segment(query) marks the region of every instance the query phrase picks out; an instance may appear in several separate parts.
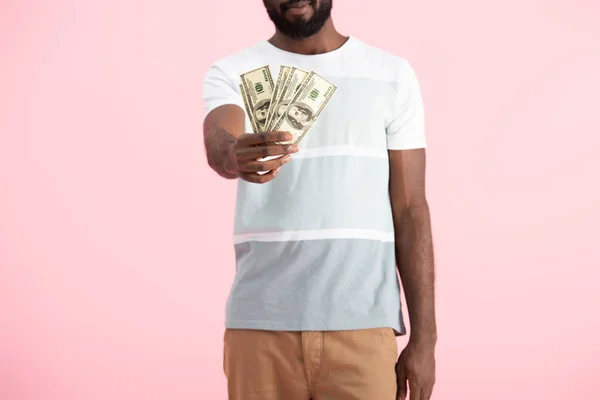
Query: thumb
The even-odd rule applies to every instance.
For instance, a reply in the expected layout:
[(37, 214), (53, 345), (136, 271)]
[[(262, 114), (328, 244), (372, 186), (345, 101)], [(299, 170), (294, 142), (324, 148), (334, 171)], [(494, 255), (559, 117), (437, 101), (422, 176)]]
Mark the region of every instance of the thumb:
[(397, 379), (397, 400), (405, 400), (407, 395), (407, 380), (406, 371), (403, 364), (399, 363), (396, 369)]

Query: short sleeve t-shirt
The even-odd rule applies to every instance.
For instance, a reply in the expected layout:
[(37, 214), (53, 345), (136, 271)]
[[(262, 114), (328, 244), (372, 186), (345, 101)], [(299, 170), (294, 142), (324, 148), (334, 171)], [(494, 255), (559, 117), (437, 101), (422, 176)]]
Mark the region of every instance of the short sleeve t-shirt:
[[(302, 55), (284, 51), (264, 41), (218, 61), (211, 66), (204, 80), (203, 93), (206, 114), (222, 105), (235, 104), (244, 109), (239, 87), (240, 74), (268, 64), (275, 80), (281, 65), (314, 71), (335, 85), (338, 89), (299, 146), (299, 150), (273, 181), (261, 185), (238, 180), (233, 243), (236, 256), (236, 275), (227, 301), (226, 326), (232, 328), (297, 331), (318, 330), (341, 330), (391, 327), (399, 334), (405, 334), (400, 302), (400, 287), (396, 267), (392, 213), (389, 195), (389, 150), (406, 150), (426, 147), (423, 104), (417, 77), (406, 60), (350, 37), (339, 49), (324, 54)], [(247, 132), (252, 132), (251, 122), (246, 118)]]

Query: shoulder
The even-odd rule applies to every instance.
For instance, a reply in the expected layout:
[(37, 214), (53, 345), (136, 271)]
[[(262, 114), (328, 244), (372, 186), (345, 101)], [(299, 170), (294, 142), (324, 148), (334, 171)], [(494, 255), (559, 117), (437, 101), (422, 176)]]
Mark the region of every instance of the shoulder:
[(412, 76), (413, 72), (411, 64), (406, 58), (360, 40), (355, 39), (354, 56), (362, 61), (353, 65), (358, 65), (372, 76), (382, 78), (391, 81), (397, 81), (402, 80), (407, 74)]
[(235, 75), (239, 75), (240, 71), (248, 70), (247, 65), (254, 65), (257, 59), (260, 59), (263, 43), (259, 42), (251, 46), (242, 49), (236, 52), (220, 58), (214, 61), (210, 66), (211, 69), (216, 69), (227, 75), (233, 76)]

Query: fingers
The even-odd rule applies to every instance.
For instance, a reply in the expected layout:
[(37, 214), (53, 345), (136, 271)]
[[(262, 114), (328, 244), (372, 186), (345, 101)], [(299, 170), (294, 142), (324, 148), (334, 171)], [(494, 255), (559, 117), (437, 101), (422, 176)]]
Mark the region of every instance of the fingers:
[(276, 142), (283, 142), (292, 140), (293, 136), (288, 132), (260, 132), (262, 133), (251, 134), (247, 134), (243, 135), (238, 139), (238, 143), (242, 146), (261, 145)]
[(414, 383), (414, 380), (409, 380), (410, 400), (422, 400), (421, 394), (421, 390), (422, 390), (420, 385), (416, 383)]
[(268, 161), (250, 161), (242, 163), (239, 167), (240, 171), (245, 172), (258, 172), (271, 171), (279, 168), (290, 161), (292, 156), (287, 155), (282, 157)]
[(428, 385), (426, 388), (422, 389), (421, 394), (421, 400), (430, 400), (432, 395), (433, 389), (433, 385)]
[(265, 174), (261, 175), (257, 173), (248, 172), (244, 172), (240, 173), (240, 177), (244, 180), (252, 183), (263, 184), (269, 182), (275, 178), (279, 172), (279, 169), (275, 169)]
[(397, 400), (405, 400), (407, 395), (407, 382), (406, 371), (403, 364), (399, 363), (397, 367)]
[[(253, 134), (244, 134), (238, 138), (235, 148), (235, 158), (237, 162), (237, 167), (240, 172), (240, 178), (249, 182), (262, 184), (270, 181), (277, 176), (279, 169), (291, 159), (290, 154), (298, 152), (298, 146), (295, 144), (278, 144), (275, 142), (284, 142), (292, 140), (293, 136), (288, 132), (264, 132)], [(273, 156), (282, 156), (277, 158), (261, 161), (259, 160)], [(269, 171), (263, 175), (258, 173)]]
[(287, 145), (270, 145), (260, 146), (241, 148), (237, 151), (237, 156), (238, 160), (255, 160), (266, 157), (270, 156), (287, 154), (294, 153), (298, 151), (298, 146), (294, 144), (289, 144)]

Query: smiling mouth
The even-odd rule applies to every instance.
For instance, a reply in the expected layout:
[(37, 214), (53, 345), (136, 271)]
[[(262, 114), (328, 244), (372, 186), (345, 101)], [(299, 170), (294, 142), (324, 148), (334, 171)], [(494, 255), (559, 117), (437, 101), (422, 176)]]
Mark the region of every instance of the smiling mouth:
[(312, 5), (312, 1), (308, 0), (302, 0), (285, 6), (284, 12), (285, 11), (287, 11), (291, 9), (298, 9), (306, 7)]

